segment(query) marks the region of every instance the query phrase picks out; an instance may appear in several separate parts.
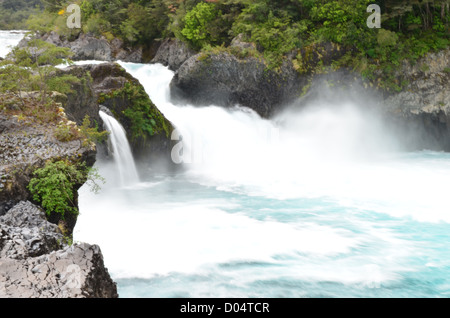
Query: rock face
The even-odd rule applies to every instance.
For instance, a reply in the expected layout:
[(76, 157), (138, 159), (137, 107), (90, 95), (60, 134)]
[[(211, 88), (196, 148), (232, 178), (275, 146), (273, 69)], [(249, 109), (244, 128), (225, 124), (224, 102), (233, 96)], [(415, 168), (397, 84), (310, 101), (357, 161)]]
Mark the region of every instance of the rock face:
[[(93, 87), (98, 99), (98, 103), (109, 109), (114, 116), (122, 125), (126, 131), (134, 157), (137, 163), (145, 167), (157, 161), (170, 164), (170, 154), (173, 142), (169, 139), (173, 129), (172, 124), (163, 116), (152, 102), (146, 93), (142, 85), (119, 65), (115, 63), (104, 63), (102, 64), (78, 66), (76, 68), (82, 68), (90, 73), (93, 80)], [(136, 118), (130, 117), (130, 112), (146, 118), (150, 113), (156, 123), (153, 135), (140, 134), (137, 124), (142, 121), (141, 118)]]
[(69, 120), (76, 122), (78, 125), (82, 125), (83, 120), (86, 115), (88, 115), (91, 121), (100, 122), (99, 111), (99, 106), (97, 102), (97, 97), (94, 89), (92, 77), (88, 71), (80, 67), (70, 67), (57, 71), (62, 75), (66, 74), (76, 76), (80, 81), (71, 85), (72, 92), (67, 93), (67, 98), (62, 103), (66, 114)]
[[(176, 73), (171, 83), (171, 95), (175, 102), (186, 102), (196, 105), (207, 105), (211, 104), (228, 107), (237, 105), (246, 106), (256, 111), (262, 117), (271, 117), (285, 105), (292, 102), (301, 96), (305, 87), (309, 86), (314, 75), (313, 71), (317, 65), (328, 65), (335, 59), (345, 54), (344, 50), (335, 45), (328, 43), (306, 47), (289, 55), (280, 66), (276, 67), (267, 65), (269, 64), (256, 49), (256, 45), (243, 41), (243, 36), (237, 36), (231, 43), (230, 47), (217, 53), (200, 53), (191, 57), (183, 63)], [(302, 56), (303, 65), (293, 64), (296, 56)]]
[(300, 95), (302, 86), (307, 82), (301, 79), (290, 63), (285, 63), (279, 72), (269, 69), (263, 60), (255, 57), (248, 57), (241, 59), (227, 52), (222, 53), (207, 55), (200, 53), (188, 59), (178, 70), (171, 83), (171, 96), (176, 101), (181, 101), (199, 105), (208, 105), (212, 104), (231, 107), (237, 104), (251, 108), (263, 117), (270, 117), (279, 106), (292, 100)]
[(187, 44), (177, 39), (165, 39), (161, 44), (155, 56), (150, 63), (160, 63), (167, 67), (171, 70), (175, 71), (179, 69), (182, 64), (191, 57), (197, 53), (194, 50), (190, 49)]
[(414, 136), (414, 140), (407, 140), (412, 147), (440, 150), (450, 151), (450, 48), (436, 53), (431, 53), (422, 59), (414, 66), (405, 64), (399, 73), (409, 81), (409, 85), (402, 92), (388, 95), (383, 104), (389, 115), (389, 119), (412, 136)]
[[(55, 32), (53, 31), (40, 36), (40, 39), (60, 47), (68, 47), (74, 54), (72, 58), (74, 60), (94, 60), (107, 61), (120, 60), (128, 62), (135, 62), (137, 63), (144, 62), (146, 53), (145, 49), (141, 47), (133, 48), (133, 49), (126, 47), (122, 41), (118, 39), (116, 39), (109, 41), (103, 36), (99, 38), (89, 34), (80, 33), (75, 39), (70, 39), (70, 40), (63, 38)], [(25, 38), (17, 45), (21, 47), (25, 46), (29, 39)]]
[(55, 158), (80, 159), (92, 165), (95, 161), (95, 149), (87, 147), (80, 147), (80, 141), (76, 140), (65, 142), (61, 142), (55, 138), (55, 127), (30, 121), (29, 119), (22, 119), (4, 115), (0, 115), (0, 125), (2, 132), (0, 135), (0, 145), (3, 150), (0, 154), (0, 190), (0, 215), (3, 214), (16, 203), (23, 200), (31, 199), (27, 187), (30, 180), (35, 169), (43, 167), (46, 160)]
[[(72, 87), (73, 92), (67, 95), (53, 93), (52, 97), (54, 109), (46, 111), (39, 109), (39, 116), (33, 112), (17, 112), (21, 108), (14, 104), (17, 98), (5, 94), (0, 96), (2, 101), (2, 111), (0, 115), (0, 209), (0, 297), (117, 297), (116, 287), (104, 266), (101, 252), (98, 246), (86, 244), (76, 244), (70, 247), (66, 243), (76, 223), (77, 214), (69, 213), (62, 219), (58, 212), (47, 215), (38, 207), (27, 201), (32, 199), (28, 186), (35, 170), (43, 167), (48, 160), (55, 161), (64, 160), (73, 164), (82, 162), (91, 167), (96, 159), (96, 145), (83, 143), (84, 137), (77, 137), (68, 141), (58, 138), (58, 131), (69, 131), (76, 130), (76, 123), (81, 123), (85, 115), (98, 119), (98, 106), (91, 78), (85, 70), (63, 70), (77, 76), (81, 81)], [(29, 92), (25, 98), (28, 109), (36, 106), (33, 101), (33, 92)], [(78, 203), (77, 189), (83, 184), (76, 184), (73, 188), (74, 197), (71, 202), (75, 207)]]
[(102, 255), (99, 246), (82, 243), (69, 246), (64, 242), (63, 236), (57, 226), (46, 221), (43, 211), (29, 202), (20, 202), (5, 215), (0, 218), (0, 297), (21, 298), (39, 297), (43, 298), (56, 297), (78, 298), (105, 297), (118, 297), (116, 285), (111, 279), (107, 270), (104, 266)]
[(61, 232), (57, 226), (48, 222), (45, 217), (45, 213), (38, 207), (27, 201), (21, 201), (0, 218), (0, 232), (2, 233), (0, 239), (0, 258), (6, 258), (22, 260), (27, 258), (40, 256), (62, 248), (64, 247), (64, 238)]

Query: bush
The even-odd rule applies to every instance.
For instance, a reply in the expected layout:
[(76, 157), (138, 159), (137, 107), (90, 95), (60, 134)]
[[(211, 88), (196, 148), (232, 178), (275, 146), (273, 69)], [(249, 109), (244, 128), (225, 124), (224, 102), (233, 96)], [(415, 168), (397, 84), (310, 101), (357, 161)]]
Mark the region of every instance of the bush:
[(193, 46), (200, 48), (207, 44), (216, 43), (219, 41), (219, 37), (213, 26), (215, 25), (214, 20), (221, 16), (221, 11), (216, 9), (216, 4), (212, 3), (208, 3), (200, 2), (190, 11), (186, 15), (184, 19), (185, 25), (181, 32), (184, 37), (190, 41)]
[(75, 197), (78, 187), (85, 182), (89, 183), (92, 191), (96, 193), (100, 190), (97, 180), (104, 182), (104, 180), (95, 169), (87, 168), (84, 163), (75, 164), (65, 160), (53, 162), (47, 162), (44, 167), (34, 171), (34, 176), (30, 181), (28, 187), (34, 200), (41, 204), (49, 217), (53, 212), (59, 214), (62, 220), (68, 213), (78, 215), (77, 205), (75, 201)]
[(56, 162), (48, 162), (42, 169), (37, 169), (34, 173), (34, 178), (31, 179), (28, 187), (35, 201), (39, 202), (45, 210), (48, 216), (53, 212), (60, 214), (63, 219), (66, 213), (79, 214), (74, 201), (75, 186), (83, 183), (86, 179), (87, 175), (86, 171), (81, 170), (67, 161), (58, 161)]

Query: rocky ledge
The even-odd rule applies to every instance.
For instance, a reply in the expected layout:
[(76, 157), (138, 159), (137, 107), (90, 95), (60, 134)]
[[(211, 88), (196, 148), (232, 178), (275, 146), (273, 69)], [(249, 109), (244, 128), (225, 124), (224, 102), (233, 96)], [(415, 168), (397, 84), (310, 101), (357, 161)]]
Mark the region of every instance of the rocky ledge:
[[(137, 47), (127, 47), (122, 40), (115, 38), (110, 41), (103, 36), (97, 37), (91, 34), (86, 34), (81, 32), (71, 38), (60, 36), (57, 32), (51, 31), (51, 32), (39, 35), (36, 36), (40, 39), (60, 47), (68, 47), (74, 54), (72, 57), (73, 60), (91, 60), (110, 61), (119, 60), (127, 62), (134, 62), (136, 63), (149, 62), (153, 57), (160, 44), (159, 42), (152, 43), (149, 48), (141, 46)], [(18, 45), (20, 48), (26, 46), (30, 38), (24, 38)]]
[[(117, 297), (117, 289), (104, 265), (102, 254), (98, 246), (81, 243), (70, 245), (77, 218), (77, 213), (66, 213), (63, 218), (60, 213), (53, 212), (45, 213), (30, 193), (28, 186), (36, 170), (45, 166), (49, 162), (63, 161), (77, 169), (84, 169), (80, 164), (90, 167), (95, 163), (97, 150), (95, 144), (87, 140), (77, 125), (88, 114), (94, 121), (98, 116), (98, 106), (95, 93), (92, 87), (91, 79), (87, 72), (80, 69), (69, 70), (82, 81), (72, 87), (73, 91), (67, 95), (52, 93), (52, 102), (43, 107), (34, 96), (34, 92), (29, 92), (21, 98), (6, 94), (0, 95), (0, 181), (0, 297)], [(73, 197), (70, 202), (75, 208), (78, 204), (78, 190), (83, 181), (79, 180), (72, 187)]]
[(450, 49), (438, 52), (434, 52), (427, 55), (414, 65), (405, 63), (398, 74), (408, 81), (407, 87), (401, 92), (388, 95), (383, 102), (383, 107), (390, 116), (390, 120), (394, 122), (399, 128), (408, 133), (415, 140), (407, 140), (409, 144), (418, 144), (422, 148), (438, 150), (450, 151)]
[(41, 209), (29, 202), (22, 201), (11, 209), (4, 216), (0, 217), (0, 297), (19, 298), (49, 298), (53, 297), (76, 298), (113, 298), (118, 297), (116, 285), (111, 279), (107, 270), (104, 265), (102, 254), (98, 246), (81, 243), (69, 246), (57, 226), (48, 222), (45, 217), (45, 213)]

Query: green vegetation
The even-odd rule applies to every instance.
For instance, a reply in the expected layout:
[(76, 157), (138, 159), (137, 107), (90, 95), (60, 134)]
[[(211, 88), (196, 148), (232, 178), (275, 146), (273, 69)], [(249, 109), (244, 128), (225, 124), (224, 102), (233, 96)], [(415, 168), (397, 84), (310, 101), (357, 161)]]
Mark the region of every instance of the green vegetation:
[(164, 117), (155, 105), (153, 104), (142, 86), (131, 81), (125, 83), (123, 88), (115, 90), (108, 94), (101, 94), (99, 98), (99, 103), (102, 104), (108, 101), (113, 103), (112, 108), (114, 112), (114, 103), (120, 101), (120, 103), (124, 103), (131, 102), (130, 106), (123, 110), (123, 115), (127, 118), (130, 123), (131, 139), (135, 140), (140, 137), (145, 138), (150, 137), (156, 134), (164, 133), (168, 138), (170, 133), (170, 124)]
[[(244, 40), (254, 43), (271, 68), (278, 68), (285, 59), (291, 59), (299, 73), (308, 73), (316, 71), (310, 51), (316, 52), (325, 44), (332, 43), (333, 47), (344, 53), (325, 65), (319, 65), (320, 71), (329, 66), (334, 68), (345, 67), (355, 69), (382, 88), (398, 90), (402, 89), (402, 79), (395, 74), (404, 59), (413, 63), (428, 52), (448, 48), (450, 41), (450, 15), (448, 1), (442, 0), (429, 1), (341, 0), (282, 0), (278, 1), (264, 0), (153, 0), (149, 1), (137, 0), (89, 0), (66, 1), (62, 0), (45, 0), (45, 12), (30, 19), (30, 26), (39, 31), (55, 30), (66, 36), (71, 36), (81, 31), (64, 28), (63, 23), (67, 17), (63, 10), (70, 3), (78, 3), (82, 11), (82, 31), (105, 36), (109, 39), (117, 37), (132, 45), (148, 44), (158, 38), (177, 37), (196, 49), (211, 53), (214, 48), (228, 46), (233, 38), (241, 34)], [(365, 23), (370, 14), (365, 10), (371, 3), (379, 4), (382, 10), (382, 29), (369, 29)], [(256, 52), (240, 52), (244, 56)], [(152, 130), (151, 124), (144, 129)]]
[(27, 29), (27, 20), (31, 15), (36, 15), (42, 11), (43, 6), (40, 0), (2, 0), (0, 3), (0, 29), (5, 30), (22, 30)]
[(66, 48), (61, 48), (54, 45), (38, 39), (33, 39), (28, 42), (27, 46), (23, 48), (15, 47), (8, 58), (0, 62), (0, 93), (11, 93), (23, 100), (24, 92), (39, 91), (38, 95), (27, 95), (39, 98), (39, 102), (42, 106), (49, 102), (49, 96), (50, 92), (55, 91), (65, 94), (71, 92), (71, 85), (79, 81), (77, 77), (69, 75), (56, 76), (57, 65), (66, 63), (70, 63), (69, 58), (71, 54), (70, 50)]
[(49, 216), (53, 213), (57, 213), (63, 220), (68, 213), (78, 215), (77, 205), (75, 201), (75, 195), (78, 188), (87, 180), (91, 182), (91, 186), (92, 191), (97, 192), (99, 188), (97, 181), (102, 179), (95, 170), (86, 168), (85, 164), (76, 164), (62, 160), (54, 162), (47, 162), (44, 167), (34, 171), (34, 176), (30, 181), (28, 187), (35, 201), (39, 202)]
[(98, 123), (92, 124), (90, 119), (88, 115), (86, 115), (83, 120), (82, 124), (79, 129), (79, 133), (85, 138), (81, 139), (80, 140), (80, 147), (85, 147), (89, 145), (89, 143), (100, 143), (106, 141), (108, 137), (109, 133), (110, 132), (104, 131), (99, 132)]

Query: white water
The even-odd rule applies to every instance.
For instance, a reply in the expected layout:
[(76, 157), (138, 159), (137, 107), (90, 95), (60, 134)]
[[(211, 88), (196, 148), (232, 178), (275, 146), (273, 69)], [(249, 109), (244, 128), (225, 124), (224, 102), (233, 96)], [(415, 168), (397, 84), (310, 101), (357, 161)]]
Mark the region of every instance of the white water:
[[(86, 186), (80, 190), (80, 213), (74, 239), (100, 245), (106, 265), (118, 285), (121, 297), (450, 297), (450, 205), (447, 198), (450, 185), (450, 154), (424, 151), (413, 153), (402, 152), (393, 135), (384, 129), (383, 124), (352, 103), (331, 105), (317, 101), (300, 112), (288, 111), (269, 122), (242, 108), (230, 111), (217, 107), (173, 106), (168, 97), (168, 84), (174, 74), (160, 65), (121, 64), (139, 78), (155, 103), (186, 137), (190, 136), (196, 142), (184, 145), (186, 159), (192, 154), (194, 163), (186, 165), (186, 172), (175, 176), (159, 175), (126, 187), (117, 182), (118, 170), (116, 163), (97, 162), (99, 169), (108, 181), (99, 195), (93, 195)], [(8, 52), (7, 44), (18, 42), (21, 36), (0, 31), (0, 57)]]
[[(126, 189), (116, 189), (110, 182), (97, 197), (82, 187), (80, 194), (80, 215), (75, 232), (75, 240), (100, 244), (106, 264), (119, 286), (121, 297), (369, 297), (442, 297), (450, 294), (450, 235), (450, 207), (447, 194), (450, 184), (450, 155), (436, 152), (404, 153), (392, 134), (375, 115), (350, 102), (331, 104), (317, 101), (299, 111), (288, 110), (273, 120), (265, 120), (246, 108), (194, 107), (189, 105), (175, 106), (170, 102), (168, 86), (173, 74), (163, 66), (121, 63), (127, 70), (140, 80), (156, 105), (180, 130), (184, 143), (185, 172), (174, 176), (158, 175)], [(101, 173), (107, 177), (114, 170), (104, 163), (98, 163)]]
[(121, 186), (133, 185), (139, 182), (139, 178), (129, 143), (127, 139), (125, 130), (121, 125), (114, 117), (110, 116), (101, 110), (99, 114), (105, 125), (109, 134), (109, 141), (111, 145), (112, 154), (118, 174)]
[(5, 58), (7, 54), (11, 51), (12, 47), (16, 46), (22, 39), (27, 31), (6, 31), (0, 30), (0, 57)]

